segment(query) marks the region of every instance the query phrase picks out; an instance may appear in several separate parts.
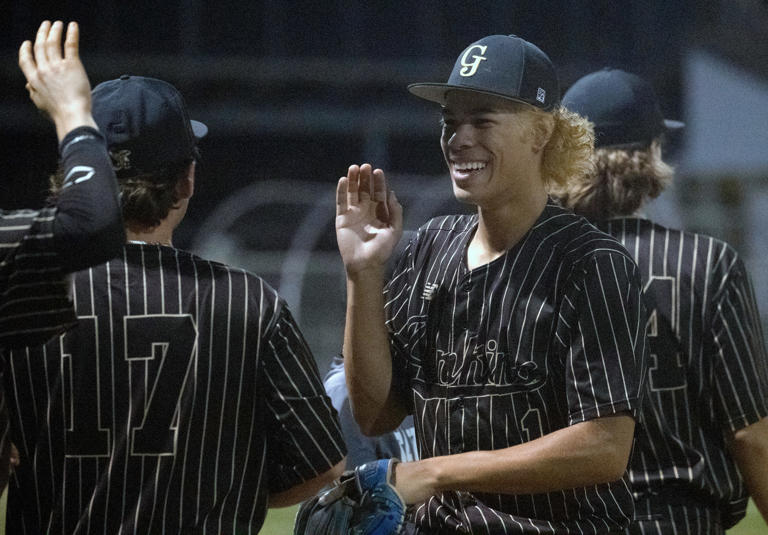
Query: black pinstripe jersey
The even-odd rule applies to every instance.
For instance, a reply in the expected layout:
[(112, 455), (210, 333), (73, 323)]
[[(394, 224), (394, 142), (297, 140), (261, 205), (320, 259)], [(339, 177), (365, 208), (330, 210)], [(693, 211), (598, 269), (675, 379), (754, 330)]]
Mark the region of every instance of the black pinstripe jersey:
[(325, 394), (312, 355), (283, 301), (263, 280), (251, 274), (168, 247), (128, 243), (123, 258), (76, 274), (72, 283), (79, 326), (45, 346), (8, 352), (5, 383), (12, 418), (12, 434), (22, 459), (11, 485), (8, 522), (10, 533), (255, 533), (263, 522), (269, 493), (281, 491), (326, 471), (343, 458), (343, 443), (334, 410)]
[(631, 470), (633, 489), (637, 496), (639, 519), (661, 516), (673, 519), (680, 533), (713, 533), (712, 521), (728, 527), (744, 517), (747, 500), (745, 485), (726, 447), (724, 433), (755, 423), (768, 414), (768, 363), (755, 300), (748, 274), (740, 257), (728, 244), (708, 236), (672, 230), (639, 218), (625, 218), (599, 223), (600, 227), (620, 240), (637, 261), (644, 284), (644, 293), (650, 314), (648, 332), (650, 349), (648, 398), (652, 410), (648, 410), (647, 435), (639, 434)]
[[(528, 233), (516, 245), (496, 260), (470, 271), (465, 262), (467, 248), (477, 224), (477, 216), (450, 216), (438, 218), (423, 226), (402, 257), (385, 295), (393, 358), (393, 384), (412, 411), (422, 456), (429, 457), (475, 450), (501, 449), (523, 443), (576, 423), (625, 411), (635, 414), (640, 404), (646, 357), (645, 322), (639, 275), (634, 261), (617, 241), (585, 221), (550, 202)], [(627, 475), (615, 483), (534, 495), (507, 495), (443, 491), (416, 508), (416, 523), (438, 533), (601, 533), (626, 527), (634, 511)]]
[(32, 343), (41, 343), (74, 324), (76, 320), (68, 295), (68, 287), (62, 268), (57, 260), (53, 229), (56, 208), (47, 208), (40, 210), (0, 211), (0, 347)]
[[(0, 348), (21, 345), (25, 343), (42, 343), (75, 324), (76, 317), (68, 295), (68, 286), (56, 252), (53, 229), (55, 214), (54, 207), (41, 210), (0, 211)], [(2, 388), (0, 388), (0, 468), (5, 474), (0, 475), (0, 484), (4, 485), (7, 479), (9, 447), (7, 440), (9, 430), (6, 399)]]

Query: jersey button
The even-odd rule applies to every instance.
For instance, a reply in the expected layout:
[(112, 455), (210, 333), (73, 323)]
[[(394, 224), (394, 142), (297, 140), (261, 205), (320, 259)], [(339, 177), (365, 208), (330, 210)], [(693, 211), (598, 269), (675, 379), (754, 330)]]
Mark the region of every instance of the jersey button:
[(470, 292), (472, 289), (472, 285), (471, 281), (467, 281), (463, 283), (462, 287), (463, 291), (468, 292)]

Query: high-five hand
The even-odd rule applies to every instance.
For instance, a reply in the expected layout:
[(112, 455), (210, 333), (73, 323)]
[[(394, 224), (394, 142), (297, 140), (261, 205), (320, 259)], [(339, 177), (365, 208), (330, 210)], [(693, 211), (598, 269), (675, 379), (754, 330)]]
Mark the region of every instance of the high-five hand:
[(372, 170), (371, 164), (351, 165), (347, 175), (339, 180), (337, 188), (336, 211), (336, 226), (337, 242), (347, 273), (351, 274), (373, 268), (382, 269), (402, 235), (402, 208), (393, 192), (388, 190), (384, 173), (381, 169)]
[(87, 75), (79, 57), (79, 29), (76, 22), (69, 23), (62, 49), (63, 22), (59, 21), (54, 22), (44, 21), (39, 28), (33, 45), (29, 40), (22, 43), (19, 52), (19, 65), (27, 81), (27, 87), (30, 97), (38, 108), (49, 116), (55, 123), (59, 140), (63, 139), (67, 132), (79, 126), (87, 125), (97, 128), (91, 114), (91, 90)]

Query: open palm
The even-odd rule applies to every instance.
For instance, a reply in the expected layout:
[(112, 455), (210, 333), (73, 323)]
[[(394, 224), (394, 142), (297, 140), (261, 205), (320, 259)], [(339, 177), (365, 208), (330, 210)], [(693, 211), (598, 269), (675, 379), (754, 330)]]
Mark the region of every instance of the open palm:
[(393, 192), (388, 191), (383, 171), (379, 169), (373, 170), (369, 164), (350, 166), (347, 176), (340, 179), (337, 188), (336, 211), (336, 230), (338, 247), (347, 272), (353, 273), (372, 268), (382, 268), (391, 254), (402, 233), (402, 209)]

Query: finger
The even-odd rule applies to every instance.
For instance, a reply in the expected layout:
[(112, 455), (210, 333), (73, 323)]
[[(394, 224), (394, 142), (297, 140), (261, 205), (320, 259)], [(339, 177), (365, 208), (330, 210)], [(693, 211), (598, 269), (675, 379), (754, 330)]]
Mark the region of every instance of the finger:
[(383, 170), (379, 169), (375, 169), (372, 174), (372, 197), (375, 202), (387, 202), (387, 188), (386, 179)]
[(19, 66), (28, 82), (27, 86), (32, 79), (33, 81), (36, 71), (36, 65), (32, 51), (32, 43), (28, 40), (23, 42), (19, 50)]
[(47, 59), (45, 45), (46, 41), (51, 25), (50, 21), (44, 21), (40, 26), (37, 33), (33, 47), (34, 59), (38, 66), (43, 65), (47, 63)]
[(64, 51), (65, 59), (71, 60), (75, 60), (79, 58), (79, 27), (77, 22), (69, 22), (64, 45)]
[(336, 195), (336, 215), (338, 216), (343, 214), (347, 212), (348, 207), (347, 196), (347, 191), (348, 181), (347, 177), (341, 177), (338, 182), (337, 186)]
[(382, 209), (383, 221), (389, 221), (390, 218), (388, 204), (388, 195), (386, 179), (383, 170), (377, 169), (373, 171), (372, 183), (373, 191), (373, 199)]
[(55, 21), (51, 27), (50, 31), (48, 34), (45, 45), (47, 60), (53, 62), (62, 60), (62, 51), (61, 44), (63, 28), (63, 23), (60, 21)]
[(347, 200), (348, 206), (353, 206), (358, 204), (359, 179), (360, 169), (357, 165), (352, 165), (348, 168), (347, 179)]
[(388, 193), (388, 199), (387, 203), (390, 216), (390, 226), (397, 230), (402, 229), (403, 223), (403, 210), (396, 196), (394, 191), (390, 190)]
[(366, 163), (360, 166), (359, 191), (360, 200), (362, 200), (364, 195), (369, 199), (373, 198), (372, 168), (371, 165)]

